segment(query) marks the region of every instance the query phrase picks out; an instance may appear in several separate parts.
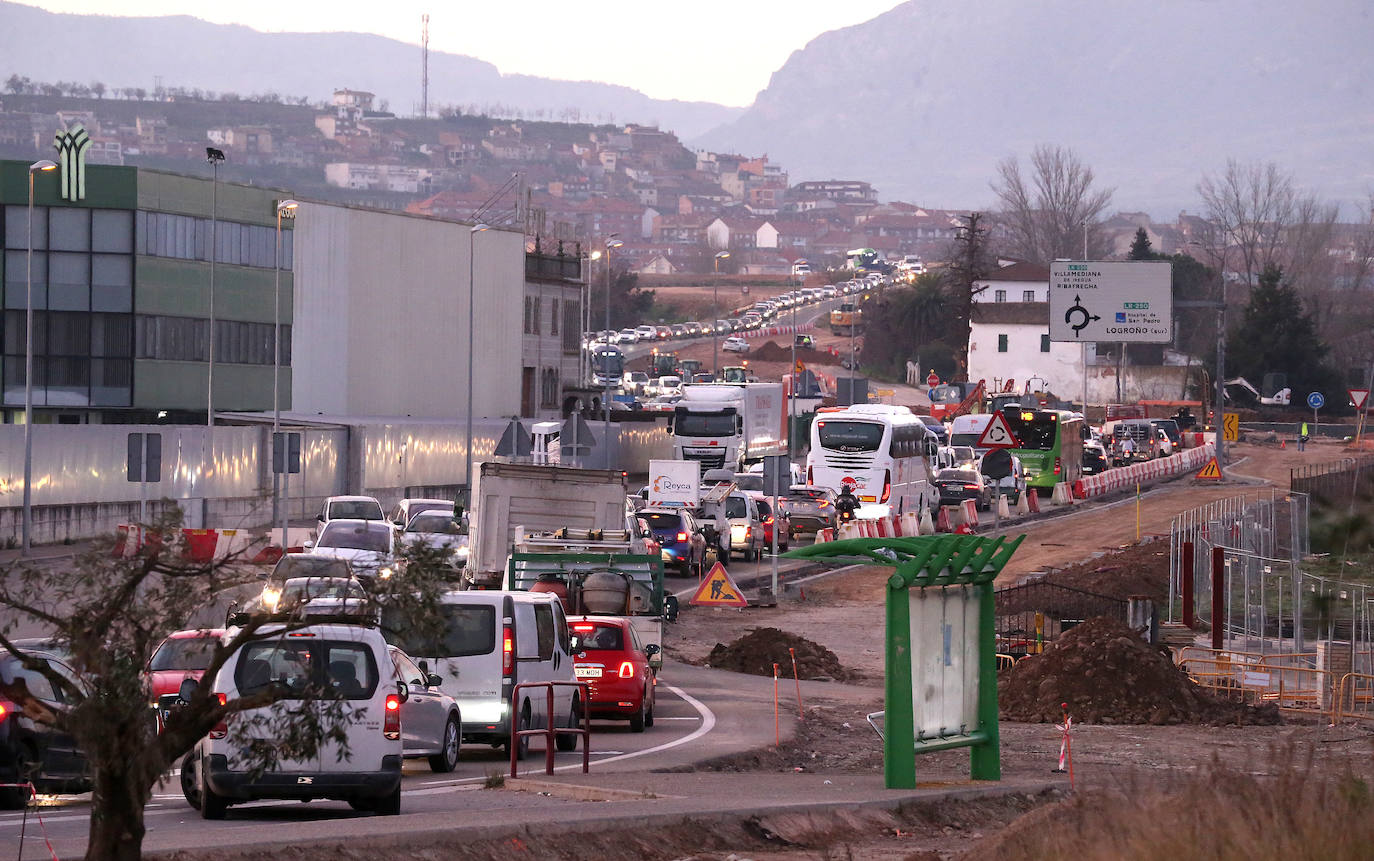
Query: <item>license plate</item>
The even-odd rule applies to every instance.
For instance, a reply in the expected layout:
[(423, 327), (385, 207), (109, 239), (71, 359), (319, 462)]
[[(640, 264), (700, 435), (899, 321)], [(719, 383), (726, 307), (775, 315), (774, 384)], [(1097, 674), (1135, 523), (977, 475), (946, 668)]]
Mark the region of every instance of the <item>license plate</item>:
[(574, 667), (576, 678), (600, 678), (602, 675), (602, 668), (598, 667), (578, 666)]

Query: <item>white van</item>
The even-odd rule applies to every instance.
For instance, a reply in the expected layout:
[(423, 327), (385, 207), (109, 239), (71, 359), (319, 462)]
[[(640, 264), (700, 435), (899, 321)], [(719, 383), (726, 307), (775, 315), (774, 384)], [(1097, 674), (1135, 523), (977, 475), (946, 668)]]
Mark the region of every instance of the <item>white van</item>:
[[(213, 691), (232, 700), (274, 684), (285, 687), (288, 697), (264, 708), (244, 712), (230, 720), (244, 722), (243, 733), (263, 739), (275, 728), (269, 723), (253, 726), (256, 717), (273, 723), (301, 705), (299, 695), (309, 687), (332, 691), (339, 699), (347, 740), (347, 758), (337, 742), (323, 739), (315, 756), (307, 760), (280, 760), (273, 769), (256, 775), (240, 753), (244, 740), (225, 723), (215, 727), (184, 762), (194, 769), (193, 779), (182, 781), (190, 801), (206, 819), (223, 819), (228, 805), (263, 799), (317, 800), (326, 799), (347, 801), (353, 808), (391, 816), (399, 813), (403, 746), (399, 710), (406, 691), (392, 682), (393, 670), (386, 643), (379, 629), (360, 625), (326, 624), (290, 631), (277, 637), (249, 642), (239, 649), (219, 672)], [(271, 625), (260, 630), (271, 635)]]
[[(462, 720), (463, 740), (499, 746), (510, 742), (512, 694), (517, 683), (551, 681), (576, 682), (571, 650), (571, 639), (560, 599), (553, 593), (517, 591), (471, 590), (445, 592), (440, 599), (444, 630), (438, 638), (418, 636), (396, 620), (388, 619), (383, 626), (386, 636), (413, 658), (422, 670), (442, 677), (440, 688), (457, 700)], [(548, 727), (547, 695), (543, 689), (524, 689), (513, 711), (521, 728)], [(578, 726), (583, 704), (574, 688), (561, 685), (554, 687), (554, 726)], [(574, 750), (577, 736), (559, 734), (557, 741), (559, 750)], [(523, 757), (529, 741), (523, 738), (516, 755)]]
[(975, 448), (977, 454), (981, 456), (987, 450), (978, 448), (977, 443), (982, 434), (986, 429), (992, 418), (990, 413), (961, 415), (954, 418), (950, 432), (948, 444), (952, 446), (967, 446)]

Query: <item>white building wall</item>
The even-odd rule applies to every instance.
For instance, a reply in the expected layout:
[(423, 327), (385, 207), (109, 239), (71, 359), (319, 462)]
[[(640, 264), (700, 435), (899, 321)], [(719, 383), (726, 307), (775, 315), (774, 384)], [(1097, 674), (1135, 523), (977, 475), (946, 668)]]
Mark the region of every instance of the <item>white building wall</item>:
[[(1061, 342), (1050, 342), (1050, 352), (1041, 352), (1041, 335), (1048, 333), (1048, 325), (975, 323), (971, 325), (969, 345), (969, 365), (968, 378), (972, 380), (985, 379), (990, 387), (996, 381), (1015, 380), (1019, 392), (1027, 380), (1034, 377), (1046, 380), (1050, 390), (1063, 399), (1080, 399), (1082, 389), (1082, 350), (1080, 345)], [(998, 352), (999, 335), (1008, 336), (1008, 351)]]
[[(293, 411), (336, 415), (435, 418), (463, 418), (466, 410), (469, 226), (460, 223), (318, 203), (302, 203), (295, 219), (294, 244)], [(519, 412), (524, 246), (522, 234), (494, 228), (475, 235), (475, 362), (474, 411), (477, 417), (507, 416)]]
[(994, 303), (997, 290), (1006, 290), (1005, 302), (1012, 303), (1024, 302), (1023, 293), (1030, 289), (1034, 294), (1033, 302), (1048, 302), (1048, 284), (1044, 281), (999, 281), (990, 279), (981, 281), (975, 281), (974, 287), (976, 292), (981, 287), (987, 288), (974, 293), (972, 298), (974, 302), (987, 303)]

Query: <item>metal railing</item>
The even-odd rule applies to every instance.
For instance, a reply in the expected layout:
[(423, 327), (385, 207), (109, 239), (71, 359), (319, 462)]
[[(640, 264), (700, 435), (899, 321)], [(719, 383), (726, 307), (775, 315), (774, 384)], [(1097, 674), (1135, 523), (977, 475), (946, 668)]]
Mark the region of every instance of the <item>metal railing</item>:
[[(518, 777), (519, 742), (522, 738), (542, 735), (545, 739), (546, 756), (545, 775), (553, 775), (556, 743), (559, 734), (581, 737), (583, 753), (582, 772), (589, 773), (590, 739), (590, 710), (589, 683), (579, 681), (540, 681), (519, 683), (514, 686), (511, 696), (511, 733), (509, 742), (510, 760), (510, 778)], [(580, 713), (582, 727), (556, 727), (554, 713), (554, 687), (577, 687), (582, 694)], [(546, 726), (539, 728), (520, 728), (520, 691), (533, 688), (542, 688), (546, 690)]]
[(1242, 651), (1217, 650), (1194, 646), (1181, 649), (1176, 662), (1200, 687), (1221, 698), (1256, 705), (1272, 704), (1282, 711), (1320, 714), (1333, 719), (1341, 701), (1339, 693), (1340, 680), (1332, 672), (1318, 669), (1307, 662), (1315, 663), (1316, 653), (1273, 655)]
[(1333, 461), (1308, 465), (1290, 470), (1290, 487), (1293, 491), (1307, 494), (1332, 504), (1345, 504), (1360, 496), (1367, 497), (1374, 493), (1374, 454), (1358, 457), (1348, 457)]
[(995, 593), (997, 646), (1000, 652), (1015, 654), (1039, 653), (1049, 643), (1078, 623), (1102, 615), (1125, 622), (1127, 615), (1127, 601), (1045, 581), (1034, 581), (1026, 584), (999, 589)]

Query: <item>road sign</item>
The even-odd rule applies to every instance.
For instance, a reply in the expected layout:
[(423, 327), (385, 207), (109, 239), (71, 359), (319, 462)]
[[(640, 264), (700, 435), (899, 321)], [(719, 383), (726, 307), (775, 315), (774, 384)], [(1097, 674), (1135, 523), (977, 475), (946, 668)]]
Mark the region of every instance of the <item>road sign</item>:
[(791, 464), (789, 456), (785, 455), (764, 456), (763, 463), (764, 493), (769, 496), (781, 496), (786, 495), (791, 484)]
[(689, 602), (694, 605), (713, 606), (747, 607), (748, 604), (722, 564), (717, 562), (702, 581), (697, 591)]
[(560, 429), (560, 455), (576, 457), (590, 452), (592, 447), (596, 444), (596, 439), (586, 421), (580, 413), (575, 413), (566, 419)]
[(1232, 413), (1223, 413), (1223, 435), (1224, 441), (1231, 442), (1237, 442), (1239, 437), (1238, 433), (1239, 429), (1238, 414)]
[(1314, 410), (1318, 410), (1324, 406), (1324, 396), (1319, 392), (1311, 392), (1307, 398), (1307, 403), (1308, 407)]
[(1352, 404), (1356, 410), (1360, 410), (1364, 408), (1370, 391), (1366, 389), (1349, 389), (1348, 393)]
[(517, 417), (512, 417), (495, 450), (495, 455), (509, 457), (529, 456), (532, 452), (532, 434), (525, 429)]
[(1020, 443), (1010, 428), (1001, 410), (995, 412), (975, 445), (980, 448), (1018, 448)]
[(873, 394), (879, 397), (893, 397), (895, 394), (895, 390), (891, 389), (878, 389), (874, 390)]
[(289, 473), (299, 473), (301, 469), (301, 434), (297, 432), (273, 432), (272, 437), (272, 470), (274, 474)]
[(1012, 469), (1011, 455), (1004, 449), (994, 449), (986, 454), (982, 460), (982, 472), (987, 477), (1000, 480), (1011, 475)]
[(700, 501), (700, 461), (657, 460), (652, 458), (649, 462), (649, 490), (648, 505), (653, 506), (675, 506), (696, 507)]
[(1090, 262), (1061, 262), (1052, 263), (1049, 287), (1050, 340), (1078, 343), (1099, 341), (1165, 343), (1172, 341), (1172, 312), (1171, 265), (1168, 261)]
[(128, 433), (127, 444), (127, 461), (126, 470), (127, 480), (131, 482), (148, 482), (157, 483), (161, 481), (161, 453), (162, 433)]
[(1217, 458), (1213, 456), (1195, 476), (1197, 479), (1210, 480), (1218, 480), (1222, 479), (1222, 475)]

